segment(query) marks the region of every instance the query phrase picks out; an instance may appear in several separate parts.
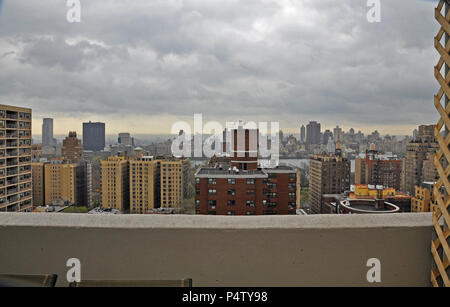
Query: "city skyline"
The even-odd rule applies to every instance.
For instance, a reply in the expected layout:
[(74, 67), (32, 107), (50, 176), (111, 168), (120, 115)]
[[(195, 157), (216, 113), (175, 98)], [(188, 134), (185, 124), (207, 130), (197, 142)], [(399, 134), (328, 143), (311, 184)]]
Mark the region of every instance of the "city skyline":
[[(250, 2), (188, 1), (148, 1), (129, 6), (116, 1), (90, 1), (82, 4), (82, 20), (78, 25), (66, 22), (66, 7), (55, 0), (41, 1), (38, 7), (25, 0), (5, 1), (0, 22), (0, 103), (25, 106), (36, 110), (35, 121), (45, 117), (59, 118), (65, 124), (55, 125), (55, 134), (66, 134), (68, 130), (81, 131), (79, 124), (88, 120), (105, 122), (116, 130), (108, 130), (108, 134), (121, 132), (162, 134), (170, 131), (171, 124), (180, 120), (189, 121), (194, 113), (202, 113), (213, 120), (237, 119), (259, 121), (278, 121), (283, 123), (282, 129), (287, 131), (311, 120), (319, 120), (324, 127), (333, 128), (338, 117), (342, 127), (368, 132), (377, 130), (384, 134), (408, 134), (421, 122), (432, 123), (437, 121), (437, 114), (428, 108), (437, 89), (432, 69), (438, 57), (428, 39), (438, 31), (433, 18), (434, 1), (390, 1), (382, 4), (382, 22), (373, 24), (366, 21), (367, 6), (365, 2), (347, 0), (337, 7), (330, 1), (254, 1)], [(407, 25), (401, 21), (400, 12), (417, 21)]]
[[(118, 128), (109, 122), (102, 121), (100, 117), (92, 117), (92, 120), (83, 120), (79, 122), (75, 119), (72, 120), (73, 124), (68, 124), (65, 119), (50, 117), (44, 117), (37, 120), (33, 115), (33, 121), (40, 123), (46, 118), (50, 118), (54, 120), (54, 136), (60, 138), (64, 137), (71, 131), (75, 131), (80, 136), (82, 136), (83, 124), (90, 121), (95, 122), (100, 122), (105, 123), (106, 137), (118, 136), (121, 133), (129, 133), (132, 135), (147, 135), (162, 136), (177, 135), (170, 133), (170, 126), (168, 130), (144, 132), (137, 132), (132, 130), (132, 126), (123, 126), (123, 130)], [(300, 130), (302, 125), (307, 126), (311, 121), (315, 121), (321, 124), (321, 131), (322, 133), (328, 130), (333, 131), (334, 128), (339, 127), (345, 132), (347, 132), (353, 128), (356, 134), (359, 131), (366, 135), (370, 134), (373, 132), (378, 131), (382, 136), (386, 135), (397, 136), (412, 136), (414, 130), (416, 130), (418, 126), (431, 124), (433, 123), (419, 122), (405, 130), (401, 129), (400, 130), (392, 129), (387, 125), (365, 127), (349, 126), (338, 123), (328, 126), (324, 126), (321, 121), (316, 119), (310, 121), (298, 123), (297, 127), (283, 127), (283, 122), (280, 122), (280, 130), (286, 135), (300, 136)], [(33, 137), (42, 137), (42, 128), (40, 124), (32, 126), (33, 133)], [(193, 127), (193, 120), (185, 120)], [(140, 125), (139, 122), (135, 122), (136, 127)], [(231, 118), (229, 122), (234, 121)], [(226, 120), (222, 123), (225, 124)]]

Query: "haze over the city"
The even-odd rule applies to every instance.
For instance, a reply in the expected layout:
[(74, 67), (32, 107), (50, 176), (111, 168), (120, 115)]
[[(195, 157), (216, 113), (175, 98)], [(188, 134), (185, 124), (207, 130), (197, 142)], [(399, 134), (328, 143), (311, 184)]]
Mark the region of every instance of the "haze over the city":
[(413, 0), (382, 1), (381, 23), (369, 23), (366, 18), (368, 9), (364, 0), (321, 1), (305, 0), (222, 0), (82, 1), (82, 23), (67, 23), (65, 1), (49, 0), (4, 0), (0, 16), (0, 103), (32, 107), (34, 114), (33, 134), (40, 134), (42, 117), (55, 117), (55, 134), (65, 134), (70, 130), (81, 131), (81, 122), (90, 120), (105, 122), (108, 135), (126, 131), (133, 133), (168, 134), (173, 123), (180, 120), (192, 122), (194, 113), (203, 113), (205, 121), (216, 120), (222, 122), (229, 120), (279, 121), (284, 132), (298, 132), (299, 126), (313, 120), (320, 121), (325, 129), (338, 125), (346, 129), (353, 128), (368, 133), (374, 130), (391, 134), (409, 134), (421, 123), (435, 124), (437, 116), (432, 106), (437, 87), (432, 70), (438, 58), (430, 39), (438, 30), (433, 16), (435, 1)]

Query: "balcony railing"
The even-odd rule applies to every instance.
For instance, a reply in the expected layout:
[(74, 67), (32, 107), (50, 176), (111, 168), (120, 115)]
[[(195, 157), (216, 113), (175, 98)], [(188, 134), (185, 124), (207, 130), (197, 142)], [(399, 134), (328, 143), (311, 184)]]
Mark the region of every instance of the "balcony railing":
[[(18, 213), (0, 213), (0, 241), (5, 252), (0, 253), (0, 271), (4, 274), (55, 274), (59, 276), (57, 286), (68, 286), (66, 260), (77, 257), (81, 263), (81, 278), (87, 280), (167, 280), (191, 278), (194, 286), (415, 286), (430, 286), (432, 219), (431, 214), (345, 215), (236, 217), (229, 216), (145, 215), (131, 215), (109, 216), (98, 215)], [(381, 283), (368, 283), (368, 259), (378, 258), (381, 263)], [(95, 236), (85, 236), (80, 240), (82, 233), (95, 233)]]
[(11, 188), (13, 189), (8, 189), (7, 192), (8, 196), (9, 195), (13, 194), (18, 193), (19, 189), (18, 191), (18, 188)]
[(17, 175), (18, 174), (18, 170), (16, 169), (8, 169), (7, 174), (7, 176)]
[(13, 185), (18, 183), (17, 177), (16, 177), (12, 179), (8, 179), (7, 181), (7, 185)]
[(10, 204), (17, 202), (19, 199), (20, 198), (16, 195), (14, 195), (10, 197), (7, 197), (7, 202)]
[(6, 133), (6, 138), (17, 138), (18, 136), (19, 135), (15, 132), (13, 133)]
[(17, 113), (7, 113), (6, 116), (7, 119), (14, 119), (12, 120), (18, 119), (18, 117)]

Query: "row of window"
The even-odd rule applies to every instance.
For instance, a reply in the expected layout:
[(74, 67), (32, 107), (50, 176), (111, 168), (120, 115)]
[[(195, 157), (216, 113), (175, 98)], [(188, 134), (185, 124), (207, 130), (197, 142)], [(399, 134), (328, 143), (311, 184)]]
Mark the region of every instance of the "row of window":
[(31, 119), (31, 115), (30, 113), (18, 112), (14, 111), (0, 110), (0, 117), (3, 118), (4, 118), (6, 114), (7, 119), (8, 118), (17, 119)]
[[(209, 189), (208, 191), (208, 195), (214, 196), (217, 195), (217, 190), (215, 189)], [(235, 196), (236, 195), (236, 191), (234, 189), (230, 189), (227, 191), (227, 195), (231, 196)], [(270, 198), (275, 198), (277, 197), (277, 193), (275, 192), (270, 192), (265, 194)], [(247, 190), (246, 193), (248, 195), (256, 195), (256, 191), (254, 190)], [(295, 192), (292, 192), (288, 193), (289, 198), (296, 198), (296, 194)], [(199, 195), (200, 195), (200, 189), (196, 189), (196, 194)]]
[[(268, 207), (276, 207), (278, 203), (274, 202), (268, 202), (267, 200), (263, 200), (263, 206)], [(216, 208), (217, 204), (217, 200), (209, 200), (208, 202), (208, 206), (211, 207)], [(227, 200), (227, 206), (232, 207), (236, 206), (236, 200)], [(246, 202), (246, 206), (251, 207), (255, 207), (255, 201), (253, 200), (247, 200)], [(289, 202), (288, 205), (290, 209), (294, 209), (297, 207), (295, 202)], [(196, 200), (196, 206), (200, 206), (200, 200)]]
[[(208, 184), (211, 185), (216, 185), (217, 183), (216, 178), (209, 178), (208, 180)], [(227, 181), (228, 184), (232, 184), (232, 185), (236, 184), (236, 179), (234, 178), (228, 178)], [(255, 179), (247, 179), (247, 184), (250, 185), (254, 185), (255, 183)], [(200, 178), (196, 178), (196, 184), (200, 184)]]
[[(216, 185), (217, 183), (217, 182), (216, 178), (208, 178), (208, 184), (211, 185)], [(249, 185), (255, 185), (255, 179), (253, 178), (248, 178), (245, 182)], [(267, 186), (275, 187), (278, 185), (275, 183), (268, 183), (270, 182), (266, 179), (264, 179), (263, 183), (269, 185)], [(236, 179), (234, 178), (228, 178), (227, 181), (228, 184), (232, 184), (232, 185), (236, 184)], [(196, 178), (196, 184), (200, 184), (200, 178)], [(289, 183), (290, 186), (293, 185), (295, 189), (295, 183)], [(296, 179), (296, 174), (292, 174), (295, 175), (294, 179), (295, 177)]]
[[(265, 211), (264, 210), (263, 215), (277, 215), (277, 213), (273, 211)], [(252, 216), (257, 214), (253, 211), (247, 211), (246, 214), (248, 216)], [(232, 216), (236, 215), (236, 212), (234, 211), (227, 211), (227, 215)], [(217, 214), (216, 211), (208, 211), (208, 215), (215, 215)], [(288, 214), (292, 215), (295, 215), (295, 212), (291, 212)], [(200, 211), (196, 211), (196, 214), (201, 214)]]

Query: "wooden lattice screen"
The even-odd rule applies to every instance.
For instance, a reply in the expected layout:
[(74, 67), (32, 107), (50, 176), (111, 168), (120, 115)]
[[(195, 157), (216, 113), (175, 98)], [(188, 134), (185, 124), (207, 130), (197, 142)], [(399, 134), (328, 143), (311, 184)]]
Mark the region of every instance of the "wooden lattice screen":
[(449, 7), (450, 1), (446, 0), (441, 0), (438, 5), (435, 11), (435, 17), (441, 27), (434, 41), (436, 50), (440, 53), (440, 59), (434, 70), (435, 76), (440, 86), (439, 91), (434, 100), (435, 105), (440, 115), (440, 119), (435, 128), (435, 135), (439, 145), (439, 150), (435, 157), (435, 165), (439, 174), (439, 179), (434, 188), (434, 197), (437, 205), (434, 211), (433, 219), (434, 229), (434, 234), (431, 246), (431, 250), (434, 262), (431, 273), (431, 281), (434, 286), (443, 286), (450, 287), (449, 275), (449, 263), (450, 251), (449, 247), (450, 223), (450, 184), (449, 180), (450, 170), (450, 152), (449, 148), (450, 142), (450, 103), (450, 72), (449, 68), (450, 64), (450, 14)]

